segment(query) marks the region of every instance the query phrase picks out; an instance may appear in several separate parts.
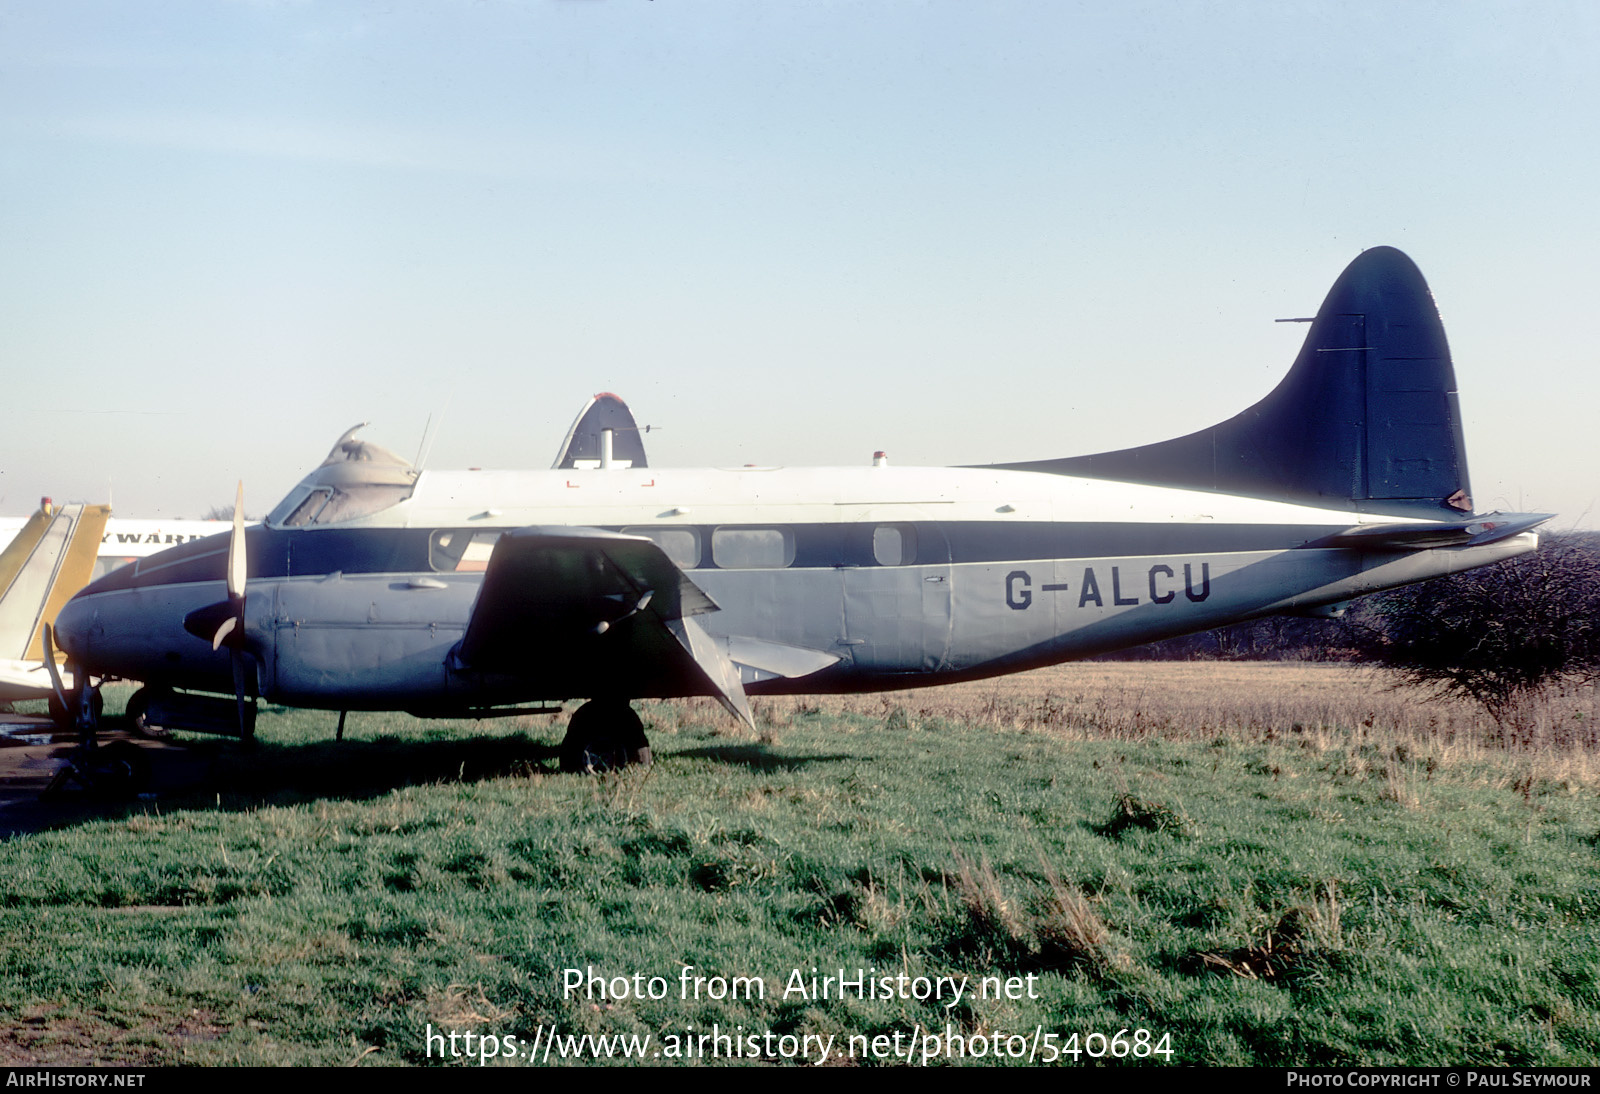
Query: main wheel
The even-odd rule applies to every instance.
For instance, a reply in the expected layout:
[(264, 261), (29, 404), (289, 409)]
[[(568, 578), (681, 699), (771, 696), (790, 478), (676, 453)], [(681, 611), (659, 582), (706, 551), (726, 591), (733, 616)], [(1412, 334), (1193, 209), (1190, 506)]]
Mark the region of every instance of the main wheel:
[(560, 749), (561, 770), (574, 773), (599, 773), (618, 769), (631, 765), (649, 765), (652, 761), (652, 753), (640, 719), (627, 702), (622, 700), (592, 700), (573, 713)]
[(171, 729), (151, 723), (149, 716), (149, 709), (153, 695), (153, 689), (149, 687), (141, 687), (127, 701), (125, 713), (129, 725), (135, 734), (150, 739), (165, 739), (170, 737)]

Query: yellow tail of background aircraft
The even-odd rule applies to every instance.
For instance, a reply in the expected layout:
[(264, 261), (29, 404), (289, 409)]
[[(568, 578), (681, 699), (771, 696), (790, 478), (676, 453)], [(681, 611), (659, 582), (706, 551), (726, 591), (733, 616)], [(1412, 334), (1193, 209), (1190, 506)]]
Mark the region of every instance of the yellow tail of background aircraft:
[(47, 498), (0, 555), (0, 702), (51, 697), (54, 692), (44, 663), (43, 626), (53, 622), (62, 605), (90, 581), (110, 508), (105, 505), (68, 504), (56, 506)]

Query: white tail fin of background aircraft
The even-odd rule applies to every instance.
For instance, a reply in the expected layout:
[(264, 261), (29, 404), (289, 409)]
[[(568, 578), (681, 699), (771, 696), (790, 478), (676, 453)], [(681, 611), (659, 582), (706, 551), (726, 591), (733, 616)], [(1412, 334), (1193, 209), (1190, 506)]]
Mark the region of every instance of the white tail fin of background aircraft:
[(567, 435), (553, 465), (553, 469), (642, 468), (648, 466), (641, 436), (651, 427), (640, 428), (626, 404), (618, 395), (602, 391), (594, 395), (580, 413)]
[(110, 506), (77, 504), (54, 506), (46, 500), (0, 555), (0, 701), (48, 697), (51, 693), (51, 683), (43, 662), (42, 627), (54, 620), (62, 605), (91, 579)]

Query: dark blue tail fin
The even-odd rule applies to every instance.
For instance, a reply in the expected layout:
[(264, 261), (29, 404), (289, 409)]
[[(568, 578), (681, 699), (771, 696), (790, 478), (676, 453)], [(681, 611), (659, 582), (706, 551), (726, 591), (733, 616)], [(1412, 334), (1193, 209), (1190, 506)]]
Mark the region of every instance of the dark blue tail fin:
[[(620, 397), (608, 392), (598, 393), (586, 404), (566, 437), (553, 465), (554, 469), (574, 469), (583, 460), (585, 466), (595, 466), (605, 457), (624, 467), (645, 468), (647, 463), (640, 430), (631, 412)], [(606, 433), (610, 434), (608, 452), (607, 447)]]
[(1359, 254), (1335, 283), (1312, 324), (1294, 367), (1276, 389), (1248, 410), (1220, 424), (1180, 438), (1141, 447), (1079, 457), (999, 465), (1008, 468), (1211, 491), (1301, 503), (1416, 516), (1448, 516), (1472, 510), (1455, 377), (1440, 317), (1421, 273), (1407, 256), (1392, 247), (1377, 247)]

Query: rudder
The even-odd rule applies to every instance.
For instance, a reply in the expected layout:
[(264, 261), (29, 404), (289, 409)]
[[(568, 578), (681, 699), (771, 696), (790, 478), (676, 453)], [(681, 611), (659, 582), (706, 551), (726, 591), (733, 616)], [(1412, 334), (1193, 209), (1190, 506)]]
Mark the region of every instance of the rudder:
[(1379, 247), (1362, 252), (1345, 270), (1329, 292), (1288, 375), (1271, 393), (1241, 414), (1193, 434), (1152, 445), (1078, 457), (1008, 464), (999, 467), (1217, 492), (1407, 516), (1453, 516), (1472, 509), (1455, 376), (1443, 327), (1426, 283), (1416, 265), (1397, 248)]

